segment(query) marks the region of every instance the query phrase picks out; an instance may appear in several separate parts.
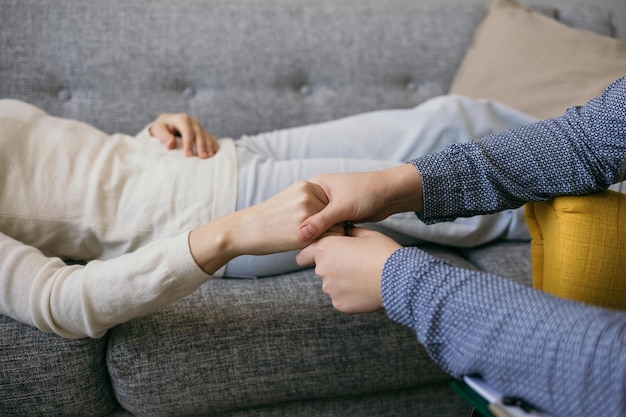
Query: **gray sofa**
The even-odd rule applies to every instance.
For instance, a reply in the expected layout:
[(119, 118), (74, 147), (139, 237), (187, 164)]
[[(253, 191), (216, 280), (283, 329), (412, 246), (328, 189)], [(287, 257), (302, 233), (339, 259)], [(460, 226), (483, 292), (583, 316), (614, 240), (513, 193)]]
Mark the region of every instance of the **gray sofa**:
[[(485, 0), (139, 0), (0, 0), (0, 98), (17, 98), (40, 106), (55, 115), (80, 119), (111, 133), (119, 131), (134, 134), (160, 113), (170, 111), (193, 113), (215, 136), (233, 136), (326, 120), (374, 109), (412, 107), (429, 98), (446, 93), (483, 12)], [(466, 416), (470, 409), (449, 387), (450, 378), (431, 361), (410, 330), (390, 321), (383, 312), (364, 315), (342, 315), (333, 309), (312, 269), (286, 275), (258, 280), (213, 279), (190, 296), (145, 317), (117, 326), (101, 339), (68, 340), (42, 332), (0, 315), (0, 415), (5, 416), (387, 416)], [(426, 249), (458, 265), (490, 271), (527, 284), (530, 280), (529, 242), (496, 242), (478, 249), (462, 250), (430, 245)], [(603, 34), (615, 35), (615, 19), (607, 2), (558, 2), (542, 1), (541, 11)]]

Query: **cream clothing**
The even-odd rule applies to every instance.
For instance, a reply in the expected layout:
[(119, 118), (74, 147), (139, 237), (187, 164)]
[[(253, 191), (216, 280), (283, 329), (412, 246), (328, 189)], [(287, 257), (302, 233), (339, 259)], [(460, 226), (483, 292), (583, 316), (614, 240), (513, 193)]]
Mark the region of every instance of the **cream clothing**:
[[(84, 123), (53, 117), (33, 106), (14, 100), (0, 100), (0, 312), (42, 329), (68, 337), (101, 336), (112, 326), (150, 312), (163, 305), (190, 293), (209, 278), (194, 262), (188, 247), (188, 231), (234, 211), (236, 202), (237, 167), (233, 140), (220, 140), (220, 151), (211, 159), (185, 158), (182, 151), (169, 151), (145, 132), (135, 137), (119, 134), (110, 136)], [(100, 261), (81, 266), (66, 266), (60, 259), (53, 257)]]

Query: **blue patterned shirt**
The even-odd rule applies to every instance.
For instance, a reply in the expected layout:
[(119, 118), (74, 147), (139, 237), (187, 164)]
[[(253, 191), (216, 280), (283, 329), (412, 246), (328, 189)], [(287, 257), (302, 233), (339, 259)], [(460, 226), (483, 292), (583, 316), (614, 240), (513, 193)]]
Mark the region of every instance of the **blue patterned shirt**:
[[(385, 309), (392, 319), (413, 328), (433, 359), (453, 376), (479, 374), (489, 383), (509, 395), (522, 398), (553, 416), (593, 415), (604, 416), (626, 416), (626, 314), (561, 299), (488, 273), (457, 268), (416, 248), (410, 247), (398, 250), (388, 259), (383, 271), (382, 288)], [(441, 152), (412, 161), (423, 175), (424, 209), (418, 216), (427, 223), (518, 207), (526, 202), (549, 200), (558, 195), (584, 194), (606, 188), (620, 179), (626, 151), (626, 77), (609, 86), (601, 96), (588, 102), (586, 106), (571, 107), (563, 116), (488, 136), (478, 143), (453, 144)]]

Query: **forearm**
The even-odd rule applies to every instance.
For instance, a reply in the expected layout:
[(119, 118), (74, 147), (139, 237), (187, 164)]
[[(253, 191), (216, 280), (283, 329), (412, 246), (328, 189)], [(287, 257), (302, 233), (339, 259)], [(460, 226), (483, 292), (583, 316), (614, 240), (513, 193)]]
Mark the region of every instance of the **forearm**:
[(106, 261), (93, 261), (84, 266), (66, 266), (59, 258), (48, 258), (35, 249), (0, 234), (0, 279), (2, 290), (0, 297), (0, 313), (4, 314), (48, 332), (54, 332), (65, 337), (101, 337), (110, 328), (116, 325), (151, 312), (162, 306), (189, 294), (211, 277), (198, 268), (189, 251), (186, 232), (178, 236), (153, 243), (130, 254)]
[(453, 375), (478, 374), (507, 394), (523, 398), (553, 415), (623, 415), (626, 411), (626, 314), (592, 307), (556, 298), (533, 289), (484, 273), (455, 268), (414, 248), (405, 248), (394, 253), (385, 264), (382, 284), (384, 305), (391, 318), (413, 328), (435, 361)]
[(626, 148), (626, 80), (622, 79), (609, 87), (600, 98), (592, 100), (584, 107), (571, 108), (561, 117), (542, 121), (488, 136), (479, 142), (452, 145), (437, 153), (413, 161), (422, 174), (424, 195), (424, 211), (419, 215), (425, 220), (431, 222), (494, 212), (518, 207), (529, 201), (549, 200), (558, 195), (584, 194), (606, 188), (620, 179)]

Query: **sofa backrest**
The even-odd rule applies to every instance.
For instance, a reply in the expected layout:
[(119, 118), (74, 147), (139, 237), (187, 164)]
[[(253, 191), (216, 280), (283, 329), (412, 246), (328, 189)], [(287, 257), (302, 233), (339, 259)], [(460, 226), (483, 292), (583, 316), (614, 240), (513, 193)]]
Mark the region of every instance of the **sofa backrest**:
[[(486, 0), (169, 0), (132, 1), (124, 0), (0, 0), (0, 98), (17, 98), (42, 107), (52, 114), (87, 121), (110, 133), (119, 132), (134, 134), (161, 112), (186, 112), (197, 116), (210, 131), (219, 136), (233, 136), (320, 121), (375, 109), (412, 107), (429, 98), (446, 93), (486, 5)], [(610, 10), (597, 6), (546, 6), (556, 0), (542, 2), (542, 11), (572, 24), (609, 35), (614, 30)]]

